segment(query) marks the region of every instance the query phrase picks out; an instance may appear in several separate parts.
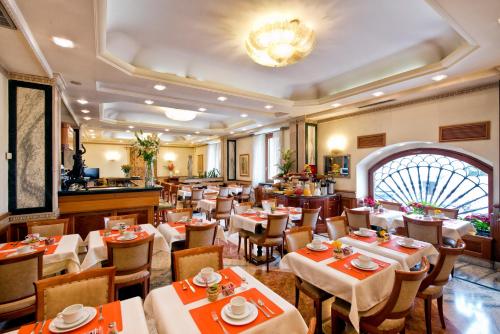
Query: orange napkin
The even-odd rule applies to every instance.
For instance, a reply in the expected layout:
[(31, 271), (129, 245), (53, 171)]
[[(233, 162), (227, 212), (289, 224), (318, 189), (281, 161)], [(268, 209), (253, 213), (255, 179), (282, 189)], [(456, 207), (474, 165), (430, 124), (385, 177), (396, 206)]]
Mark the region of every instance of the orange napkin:
[[(213, 334), (224, 333), (219, 325), (219, 324), (212, 319), (211, 312), (215, 311), (220, 320), (229, 333), (234, 334), (243, 332), (253, 327), (270, 319), (275, 318), (285, 312), (265, 296), (261, 292), (254, 288), (250, 289), (227, 298), (190, 310), (190, 314), (197, 325), (202, 334)], [(224, 322), (221, 317), (221, 309), (231, 300), (229, 299), (235, 296), (241, 296), (247, 299), (252, 298), (256, 303), (259, 298), (264, 302), (266, 306), (276, 313), (269, 318), (265, 317), (259, 309), (257, 318), (252, 322), (246, 325), (240, 326), (234, 326)]]
[(314, 251), (310, 250), (306, 247), (300, 249), (295, 252), (310, 259), (317, 262), (321, 262), (322, 261), (333, 257), (333, 247), (331, 244), (327, 243), (322, 243), (328, 247), (328, 249), (324, 251)]
[(366, 237), (355, 235), (357, 234), (351, 233), (348, 236), (348, 237), (353, 239), (367, 243), (373, 243), (377, 241), (377, 237), (375, 232), (370, 236)]
[[(101, 324), (104, 332), (107, 332), (108, 325), (112, 322), (116, 322), (116, 329), (121, 332), (123, 329), (121, 309), (121, 305), (119, 301), (118, 301), (103, 305), (103, 315), (104, 319)], [(86, 334), (99, 326), (99, 313), (98, 311), (93, 320), (87, 324), (75, 330), (68, 332), (74, 334)], [(19, 330), (18, 334), (30, 334), (34, 329), (33, 323), (28, 325), (22, 326)], [(49, 334), (53, 333), (49, 330), (49, 325), (52, 320), (48, 320), (45, 325), (43, 329), (43, 334)], [(40, 329), (41, 323), (37, 326), (35, 334)]]
[(184, 227), (186, 224), (186, 222), (169, 222), (168, 225), (175, 228), (176, 227), (180, 226)]
[[(352, 260), (357, 258), (363, 254), (357, 253), (353, 254), (342, 259), (328, 264), (330, 267), (347, 274), (351, 276), (360, 280), (367, 278), (380, 271), (388, 267), (391, 264), (375, 259), (371, 259), (380, 266), (375, 270), (371, 271), (367, 271), (356, 268), (351, 263)], [(351, 269), (344, 268), (346, 263)]]
[[(193, 282), (193, 278), (187, 280), (195, 290), (194, 294), (184, 281), (180, 281), (172, 283), (172, 284), (183, 304), (188, 304), (202, 299), (207, 297), (206, 288), (197, 286)], [(225, 284), (231, 282), (237, 287), (241, 286), (242, 281), (239, 275), (235, 274), (230, 268), (226, 268), (220, 271), (222, 274), (227, 275), (230, 279), (226, 280), (223, 275), (222, 281), (218, 284)], [(184, 284), (188, 288), (185, 290), (181, 289)]]
[(397, 242), (397, 240), (402, 240), (398, 238), (394, 238), (389, 241), (385, 242), (379, 244), (379, 246), (390, 249), (407, 254), (411, 255), (417, 252), (425, 246), (422, 245), (418, 247), (420, 248), (409, 248), (400, 246)]

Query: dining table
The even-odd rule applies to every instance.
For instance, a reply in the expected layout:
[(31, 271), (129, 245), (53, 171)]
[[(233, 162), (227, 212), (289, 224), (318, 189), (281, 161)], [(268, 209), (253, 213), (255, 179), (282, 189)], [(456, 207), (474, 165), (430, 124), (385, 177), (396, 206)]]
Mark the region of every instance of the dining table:
[[(146, 298), (144, 304), (144, 308), (147, 316), (155, 321), (156, 329), (159, 334), (224, 334), (221, 325), (231, 334), (241, 333), (252, 334), (286, 333), (291, 334), (307, 334), (307, 326), (299, 311), (291, 304), (240, 267), (234, 266), (221, 270), (222, 285), (231, 283), (235, 286), (234, 294), (227, 296), (219, 294), (217, 300), (212, 302), (208, 300), (206, 288), (195, 285), (191, 278), (187, 281), (194, 291), (187, 287), (186, 281), (175, 282), (171, 285), (152, 290)], [(248, 324), (239, 326), (230, 324), (223, 319), (222, 310), (234, 296), (242, 296), (249, 302), (251, 298), (257, 303), (262, 302), (262, 306), (255, 309), (257, 313), (257, 318)], [(213, 311), (220, 324), (215, 320)]]
[[(170, 248), (172, 247), (172, 243), (178, 241), (186, 239), (186, 224), (191, 224), (200, 225), (212, 223), (206, 219), (200, 222), (194, 222), (191, 220), (183, 221), (163, 223), (156, 227), (165, 239)], [(216, 239), (225, 243), (227, 241), (223, 226), (217, 225)]]
[(79, 272), (81, 267), (78, 255), (80, 251), (84, 246), (84, 243), (79, 234), (71, 234), (69, 235), (55, 236), (53, 244), (47, 245), (43, 241), (27, 244), (23, 241), (19, 241), (0, 244), (0, 259), (18, 254), (19, 248), (28, 245), (34, 250), (45, 248), (45, 252), (43, 258), (43, 276), (55, 274), (64, 270), (71, 273), (74, 272)]
[[(285, 255), (280, 263), (280, 270), (291, 272), (305, 281), (331, 294), (337, 298), (343, 299), (351, 304), (349, 318), (354, 328), (359, 332), (359, 312), (366, 311), (388, 298), (392, 290), (395, 278), (395, 271), (403, 269), (398, 261), (371, 252), (357, 247), (350, 247), (353, 253), (341, 259), (334, 258), (333, 246), (328, 242), (324, 242), (326, 249), (322, 251), (313, 251), (305, 247)], [(351, 263), (361, 255), (365, 255), (371, 258), (377, 265), (377, 269), (370, 271), (358, 269)]]
[[(159, 270), (169, 270), (171, 263), (170, 248), (162, 234), (151, 224), (140, 224), (141, 232), (146, 235), (150, 235), (154, 234), (153, 249), (152, 269)], [(99, 266), (101, 262), (107, 260), (107, 248), (104, 240), (105, 236), (105, 230), (98, 230), (96, 231), (91, 231), (88, 235), (85, 241), (87, 245), (88, 250), (81, 266), (83, 270)], [(119, 231), (112, 231), (112, 236), (119, 236)]]
[[(93, 332), (98, 333), (100, 327), (103, 329), (101, 333), (108, 333), (108, 324), (115, 321), (117, 330), (122, 334), (148, 334), (149, 332), (141, 298), (139, 297), (133, 297), (133, 298), (117, 301), (107, 304), (102, 305), (102, 310), (103, 319), (99, 322), (99, 315), (96, 307), (96, 316), (88, 323), (81, 327), (65, 333), (72, 334), (87, 334)], [(43, 323), (43, 328), (41, 328), (42, 323), (33, 323), (25, 325), (18, 329), (7, 333), (8, 334), (52, 334), (53, 332), (49, 330), (49, 326), (51, 326), (52, 318)], [(40, 328), (43, 331), (39, 332)]]
[[(231, 215), (230, 220), (229, 230), (229, 234), (237, 233), (241, 230), (243, 230), (254, 233), (262, 233), (263, 229), (267, 228), (267, 215), (269, 212), (256, 208), (243, 213)], [(302, 212), (300, 207), (276, 207), (273, 213), (277, 214), (284, 213), (289, 214), (290, 221), (296, 221), (301, 220)]]

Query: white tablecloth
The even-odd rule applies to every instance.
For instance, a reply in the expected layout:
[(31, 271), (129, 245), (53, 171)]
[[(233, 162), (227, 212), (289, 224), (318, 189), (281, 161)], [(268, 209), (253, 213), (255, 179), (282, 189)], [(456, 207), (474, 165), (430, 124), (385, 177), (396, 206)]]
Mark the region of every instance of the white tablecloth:
[[(169, 269), (171, 264), (170, 255), (170, 249), (165, 239), (159, 231), (150, 224), (141, 224), (142, 229), (149, 234), (154, 234), (153, 253), (153, 258), (152, 269)], [(85, 241), (88, 246), (88, 251), (82, 264), (82, 269), (86, 269), (91, 268), (99, 264), (103, 261), (107, 259), (107, 248), (103, 241), (103, 236), (100, 235), (99, 231), (91, 231), (88, 235)]]
[(197, 204), (197, 209), (200, 209), (207, 212), (210, 212), (216, 208), (216, 200), (215, 200), (201, 199), (203, 200), (199, 200)]
[[(384, 247), (380, 246), (378, 241), (372, 242), (374, 243), (369, 243), (352, 238), (347, 236), (339, 239), (343, 242), (341, 243), (348, 245), (361, 249), (366, 250), (379, 255), (398, 261), (402, 268), (407, 271), (414, 266), (419, 263), (423, 256), (436, 256), (440, 253), (434, 248), (434, 246), (428, 243), (420, 241), (419, 243), (425, 247), (412, 254), (408, 254)], [(394, 236), (392, 238), (401, 239), (403, 238)]]
[[(54, 253), (43, 256), (43, 275), (46, 276), (59, 272), (66, 269), (69, 272), (80, 272), (80, 261), (78, 257), (79, 250), (84, 244), (79, 234), (63, 235)], [(5, 244), (0, 244), (0, 249), (3, 245)], [(9, 251), (0, 251), (4, 253)]]
[(242, 187), (228, 187), (228, 189), (230, 193), (231, 194), (236, 195), (242, 192)]
[[(383, 209), (385, 210), (381, 213), (370, 212), (370, 224), (376, 226), (383, 228), (387, 230), (393, 228), (393, 220), (398, 218), (402, 219), (404, 212), (400, 211), (391, 210)], [(364, 211), (370, 208), (360, 207), (359, 208), (355, 208), (352, 210)], [(345, 212), (342, 214), (345, 215)]]
[[(172, 243), (176, 241), (183, 240), (185, 240), (186, 235), (185, 233), (181, 233), (173, 227), (172, 227), (166, 223), (162, 223), (164, 224), (160, 224), (157, 228), (158, 230), (162, 235), (165, 239), (170, 248), (172, 247)], [(217, 230), (216, 239), (226, 242), (227, 241), (226, 236), (225, 236), (223, 227), (219, 225), (218, 227), (217, 225)]]
[[(191, 334), (200, 333), (199, 329), (189, 313), (189, 310), (205, 305), (209, 303), (207, 298), (185, 305), (181, 301), (172, 285), (152, 290), (144, 302), (144, 308), (147, 315), (155, 319), (156, 327), (159, 334)], [(268, 334), (272, 333), (303, 334), (307, 333), (307, 327), (300, 313), (289, 303), (242, 269), (238, 267), (231, 267), (238, 275), (246, 277), (248, 284), (248, 288), (256, 288), (284, 311), (281, 315), (273, 317), (262, 323), (241, 333), (250, 334)], [(240, 289), (235, 290), (238, 293)]]
[(358, 312), (368, 310), (389, 297), (394, 283), (395, 275), (395, 270), (401, 269), (400, 265), (397, 261), (372, 253), (357, 248), (353, 248), (355, 252), (361, 253), (390, 264), (388, 267), (374, 274), (367, 278), (360, 280), (328, 266), (328, 264), (337, 260), (333, 258), (333, 251), (331, 258), (320, 262), (317, 262), (295, 252), (289, 253), (280, 261), (280, 269), (286, 271), (291, 271), (302, 279), (327, 292), (346, 301), (351, 303), (349, 318), (355, 329), (359, 332), (359, 317)]
[[(457, 219), (444, 219), (443, 224), (442, 233), (443, 237), (449, 238), (455, 241), (459, 239), (463, 236), (467, 234), (475, 233), (476, 231), (473, 225), (468, 221)], [(402, 214), (400, 218), (394, 218), (393, 223), (393, 227), (404, 227), (404, 223)], [(420, 216), (408, 215), (411, 217), (417, 217), (421, 218)]]
[(237, 233), (241, 230), (250, 231), (248, 232), (256, 233), (256, 229), (258, 225), (262, 225), (265, 228), (267, 225), (267, 220), (255, 220), (250, 217), (240, 215), (236, 214), (232, 214), (230, 218), (230, 223), (228, 231), (229, 234)]

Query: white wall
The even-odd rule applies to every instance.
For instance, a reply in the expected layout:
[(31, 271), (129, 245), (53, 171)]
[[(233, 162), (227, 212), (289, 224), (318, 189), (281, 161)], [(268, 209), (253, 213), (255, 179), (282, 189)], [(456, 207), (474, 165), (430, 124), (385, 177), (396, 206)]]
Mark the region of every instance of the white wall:
[(183, 176), (187, 176), (188, 174), (187, 164), (189, 155), (193, 155), (193, 175), (197, 176), (196, 169), (196, 159), (195, 152), (194, 148), (188, 147), (160, 147), (158, 158), (158, 176), (168, 176), (168, 171), (165, 167), (169, 159), (173, 159), (174, 166), (176, 171), (175, 175)]
[[(265, 159), (265, 156), (259, 157), (253, 157), (253, 136), (237, 139), (236, 144), (236, 156), (237, 154), (236, 160), (237, 170), (236, 179), (244, 181), (252, 181), (253, 167), (252, 169), (253, 163), (253, 159), (257, 158), (260, 159)], [(243, 154), (248, 154), (250, 159), (249, 160), (249, 176), (241, 176), (240, 173), (239, 157)]]
[(8, 211), (8, 160), (5, 159), (5, 155), (8, 151), (8, 81), (5, 75), (0, 70), (0, 189), (3, 189), (0, 192), (0, 214), (4, 213)]
[[(193, 156), (193, 174), (194, 176), (198, 176), (198, 169), (205, 171), (203, 172), (207, 171), (208, 151), (208, 145), (204, 145), (195, 148)], [(202, 165), (200, 169), (198, 163), (198, 155), (203, 155), (203, 167)]]
[[(463, 150), (492, 165), (494, 169), (494, 199), (497, 203), (499, 196), (498, 182), (499, 154), (499, 94), (498, 87), (489, 89), (452, 97), (423, 102), (397, 108), (325, 122), (318, 125), (318, 147), (319, 171), (323, 172), (323, 156), (329, 153), (328, 141), (335, 136), (343, 136), (346, 140), (346, 147), (343, 154), (351, 154), (351, 178), (345, 179), (341, 178), (337, 179), (337, 189), (356, 191), (363, 187), (356, 184), (356, 167), (361, 160), (371, 153), (380, 149), (357, 149), (357, 136), (381, 133), (386, 133), (387, 145), (417, 141), (433, 143), (439, 143), (439, 126), (491, 120), (491, 139), (487, 140), (447, 143), (447, 147)], [(383, 156), (384, 148), (379, 156)], [(364, 174), (359, 178), (364, 180)]]
[[(85, 162), (88, 167), (100, 169), (100, 177), (123, 177), (124, 175), (121, 169), (121, 165), (129, 163), (129, 151), (126, 145), (102, 144), (83, 143), (87, 151), (84, 157)], [(115, 161), (108, 161), (108, 154), (115, 154), (119, 158)]]

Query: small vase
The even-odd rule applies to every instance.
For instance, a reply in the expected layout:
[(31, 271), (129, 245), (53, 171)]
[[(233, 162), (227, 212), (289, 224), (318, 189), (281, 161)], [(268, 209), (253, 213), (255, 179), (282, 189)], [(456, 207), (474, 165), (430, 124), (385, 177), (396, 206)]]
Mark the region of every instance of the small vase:
[(151, 188), (155, 186), (154, 169), (154, 165), (153, 161), (146, 161), (145, 170), (145, 187), (147, 188)]

